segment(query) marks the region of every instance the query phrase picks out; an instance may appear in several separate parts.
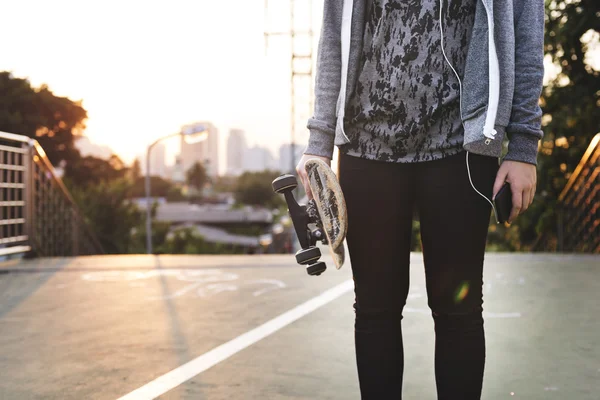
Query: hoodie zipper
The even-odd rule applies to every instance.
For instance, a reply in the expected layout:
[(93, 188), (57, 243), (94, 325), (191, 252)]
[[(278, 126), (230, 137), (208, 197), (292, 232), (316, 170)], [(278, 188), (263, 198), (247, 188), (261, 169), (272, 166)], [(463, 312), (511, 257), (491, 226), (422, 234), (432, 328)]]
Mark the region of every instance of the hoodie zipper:
[[(498, 109), (500, 93), (499, 64), (496, 48), (494, 34), (494, 27), (493, 12), (489, 7), (485, 0), (481, 0), (486, 11), (488, 24), (488, 53), (489, 73), (488, 104), (488, 108), (483, 133), (486, 137), (485, 144), (488, 146), (495, 137), (497, 133), (494, 127)], [(500, 224), (497, 212), (494, 202), (489, 199), (479, 192), (474, 186), (471, 179), (468, 161), (468, 151), (466, 155), (467, 169), (469, 174), (469, 178), (474, 189), (479, 193), (491, 204), (497, 224)]]
[(344, 0), (342, 14), (341, 39), (341, 84), (340, 91), (337, 103), (337, 116), (336, 131), (338, 130), (349, 144), (350, 141), (345, 132), (344, 127), (345, 106), (346, 96), (347, 79), (349, 64), (349, 59), (351, 36), (351, 27), (353, 8), (353, 0)]
[(494, 29), (493, 12), (489, 7), (485, 0), (481, 0), (486, 11), (488, 26), (488, 51), (489, 77), (488, 100), (488, 107), (484, 126), (483, 133), (486, 138), (485, 144), (488, 146), (495, 137), (497, 133), (494, 127), (498, 109), (500, 92), (499, 71), (499, 62), (496, 50), (494, 35)]
[[(488, 37), (489, 43), (488, 47), (489, 63), (489, 87), (488, 106), (483, 134), (486, 137), (485, 144), (489, 145), (496, 134), (494, 124), (499, 102), (499, 66), (493, 34), (493, 23), (484, 0), (482, 0), (488, 19)], [(441, 48), (444, 58), (454, 73), (459, 83), (459, 98), (461, 121), (462, 123), (462, 83), (458, 74), (447, 57), (444, 50), (444, 37), (442, 13), (444, 0), (440, 0), (440, 9), (439, 18), (441, 42)], [(472, 188), (490, 204), (494, 212), (496, 222), (499, 223), (495, 204), (476, 188), (472, 180), (469, 163), (469, 151), (466, 151), (466, 162), (468, 177)]]

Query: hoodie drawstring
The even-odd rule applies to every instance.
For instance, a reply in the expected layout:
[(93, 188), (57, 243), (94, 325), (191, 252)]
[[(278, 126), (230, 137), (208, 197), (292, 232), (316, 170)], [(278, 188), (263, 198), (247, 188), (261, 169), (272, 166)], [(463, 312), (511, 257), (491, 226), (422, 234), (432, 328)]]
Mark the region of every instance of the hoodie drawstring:
[[(441, 38), (441, 48), (443, 56), (447, 63), (450, 67), (455, 75), (459, 83), (459, 100), (461, 123), (462, 125), (462, 83), (460, 78), (458, 74), (450, 62), (445, 53), (444, 48), (444, 37), (442, 17), (443, 1), (444, 0), (440, 0), (440, 6), (439, 19)], [(491, 204), (497, 224), (498, 220), (497, 212), (495, 208), (494, 203), (478, 190), (474, 185), (471, 176), (469, 164), (469, 152), (467, 149), (466, 154), (466, 163), (468, 175), (470, 183), (474, 190)], [(497, 133), (495, 129), (487, 130), (485, 128), (483, 133), (486, 138), (486, 144), (490, 144), (490, 141), (494, 139), (496, 134)], [(464, 123), (463, 126), (464, 129)]]

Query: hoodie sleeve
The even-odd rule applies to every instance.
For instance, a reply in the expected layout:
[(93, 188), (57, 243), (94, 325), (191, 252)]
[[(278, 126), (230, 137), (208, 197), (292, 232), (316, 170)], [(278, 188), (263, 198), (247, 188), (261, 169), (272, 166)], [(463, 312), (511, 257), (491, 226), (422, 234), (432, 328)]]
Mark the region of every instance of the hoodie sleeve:
[(541, 125), (542, 112), (539, 104), (539, 100), (543, 85), (544, 68), (543, 64), (544, 24), (544, 0), (516, 0), (514, 4), (515, 38), (515, 86), (510, 120), (506, 130), (509, 141), (507, 154), (504, 159), (524, 162), (537, 165), (538, 142), (543, 136)]
[(307, 127), (310, 133), (307, 147), (304, 153), (314, 155), (332, 158), (334, 147), (336, 116), (336, 107), (341, 85), (341, 28), (343, 1), (337, 0), (324, 0), (323, 19), (318, 48), (315, 83), (314, 115), (308, 120)]

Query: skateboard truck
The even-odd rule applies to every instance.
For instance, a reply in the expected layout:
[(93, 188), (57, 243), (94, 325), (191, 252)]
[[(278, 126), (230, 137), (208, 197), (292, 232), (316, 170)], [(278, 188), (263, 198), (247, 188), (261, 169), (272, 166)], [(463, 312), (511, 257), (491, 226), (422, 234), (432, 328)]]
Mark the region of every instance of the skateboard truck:
[(322, 229), (314, 201), (310, 200), (307, 205), (302, 205), (298, 204), (293, 195), (293, 190), (298, 186), (296, 178), (292, 175), (286, 174), (278, 177), (271, 183), (275, 192), (284, 195), (293, 224), (294, 228), (302, 249), (296, 253), (296, 261), (302, 265), (307, 265), (306, 269), (308, 274), (318, 276), (326, 270), (326, 263), (319, 260), (321, 256), (321, 251), (316, 245), (317, 240), (327, 244), (327, 239)]

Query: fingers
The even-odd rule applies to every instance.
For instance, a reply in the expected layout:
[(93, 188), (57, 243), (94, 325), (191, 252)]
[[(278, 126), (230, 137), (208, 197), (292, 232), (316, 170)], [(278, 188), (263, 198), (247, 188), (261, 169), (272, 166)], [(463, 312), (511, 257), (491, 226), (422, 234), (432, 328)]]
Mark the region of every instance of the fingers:
[(331, 166), (331, 159), (327, 157), (318, 156), (306, 154), (304, 154), (300, 160), (296, 168), (297, 173), (300, 178), (306, 193), (309, 200), (313, 199), (313, 195), (310, 188), (308, 176), (305, 166), (306, 163), (309, 159), (314, 158), (320, 159), (327, 163), (327, 165)]
[(503, 185), (506, 180), (507, 174), (507, 169), (503, 168), (500, 168), (497, 173), (495, 181), (493, 188), (493, 193), (492, 200), (494, 199), (496, 195)]
[(520, 213), (522, 213), (527, 210), (527, 209), (531, 203), (531, 193), (530, 189), (524, 189), (522, 193), (523, 197), (522, 198), (522, 208), (520, 211)]
[(305, 167), (305, 161), (306, 160), (302, 159), (296, 168), (296, 171), (300, 179), (309, 200), (314, 198), (313, 197), (312, 192), (311, 192), (307, 173)]
[(523, 195), (522, 208), (520, 211), (520, 215), (524, 212), (530, 207), (533, 202), (535, 194), (535, 186), (532, 187), (523, 189)]
[(533, 183), (532, 183), (529, 191), (530, 193), (530, 201), (529, 205), (531, 205), (533, 203), (535, 196), (536, 188), (537, 184), (536, 181), (536, 177), (534, 177)]
[(513, 193), (512, 199), (513, 205), (509, 218), (508, 222), (512, 223), (516, 217), (526, 211), (529, 207), (532, 204), (535, 192), (535, 187), (532, 188), (528, 186), (524, 188), (520, 188), (514, 184), (511, 184), (511, 189)]
[(511, 184), (512, 198), (512, 203), (513, 205), (508, 221), (509, 224), (513, 222), (514, 220), (519, 214), (521, 210), (523, 202), (523, 193), (522, 191), (512, 187), (512, 185)]
[(507, 160), (502, 162), (496, 177), (493, 192), (494, 198), (505, 181), (510, 183), (513, 206), (507, 222), (512, 223), (517, 216), (525, 211), (532, 203), (534, 199), (536, 187), (536, 167), (530, 164), (511, 160)]

